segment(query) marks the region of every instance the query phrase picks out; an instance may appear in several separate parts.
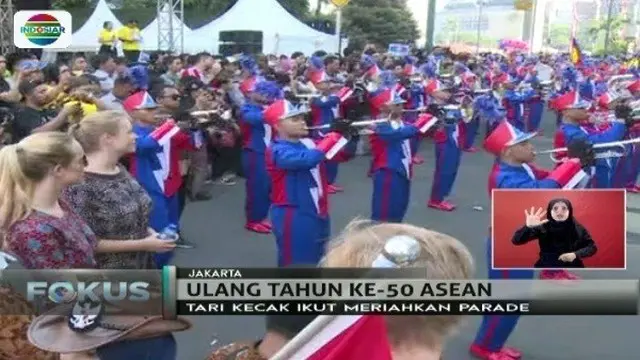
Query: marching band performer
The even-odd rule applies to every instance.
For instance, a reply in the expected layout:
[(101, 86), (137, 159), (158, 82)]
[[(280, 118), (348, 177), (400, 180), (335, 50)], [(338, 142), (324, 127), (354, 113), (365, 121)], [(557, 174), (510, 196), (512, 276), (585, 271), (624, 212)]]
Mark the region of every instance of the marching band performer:
[[(624, 187), (629, 191), (635, 193), (640, 193), (640, 188), (637, 184), (638, 178), (640, 174), (640, 145), (634, 143), (631, 147), (630, 158), (628, 162), (628, 176), (627, 181)], [(626, 90), (630, 92), (633, 100), (640, 100), (640, 80), (636, 78), (627, 88)], [(635, 138), (640, 137), (640, 124), (635, 123), (629, 130), (629, 138)]]
[(239, 58), (239, 63), (241, 71), (241, 79), (239, 89), (245, 96), (249, 95), (258, 81), (259, 75), (258, 77), (259, 69), (257, 64), (254, 58), (248, 55), (244, 55)]
[[(585, 129), (581, 127), (581, 122), (589, 119), (590, 115), (588, 111), (592, 104), (581, 99), (577, 91), (572, 91), (553, 99), (550, 106), (562, 114), (562, 122), (561, 129), (563, 136), (564, 142), (568, 144), (579, 139), (588, 141), (593, 144), (621, 140), (626, 132), (626, 126), (624, 122), (620, 120), (612, 124), (610, 128), (605, 131), (600, 131), (591, 133)], [(605, 159), (599, 159), (596, 162), (595, 176), (593, 180), (592, 186), (598, 188), (610, 188), (611, 184), (611, 174), (612, 168), (610, 163)], [(617, 111), (616, 117), (621, 116), (627, 116), (623, 112)]]
[[(330, 125), (335, 119), (339, 117), (341, 99), (338, 94), (333, 93), (337, 85), (332, 83), (323, 68), (314, 68), (314, 70), (308, 72), (309, 79), (321, 96), (314, 97), (309, 100), (311, 111), (311, 122), (312, 126)], [(328, 161), (325, 165), (327, 173), (328, 191), (331, 195), (343, 191), (343, 188), (335, 184), (338, 173), (338, 162), (334, 161)], [(324, 135), (323, 131), (318, 130), (312, 132), (311, 136), (315, 139), (321, 139)], [(321, 66), (321, 62), (315, 66)], [(338, 88), (343, 87), (338, 84)]]
[(334, 121), (330, 132), (317, 142), (309, 138), (309, 132), (304, 116), (308, 111), (303, 108), (297, 107), (285, 100), (278, 100), (265, 109), (264, 118), (277, 132), (277, 137), (267, 149), (266, 155), (267, 167), (272, 183), (271, 201), (272, 205), (270, 213), (278, 251), (278, 266), (318, 263), (323, 255), (325, 243), (330, 236), (330, 227), (328, 207), (328, 185), (326, 177), (325, 160), (343, 156), (338, 152), (347, 145), (348, 141), (342, 134), (346, 134), (351, 130), (347, 121)]
[[(610, 127), (616, 118), (614, 109), (621, 105), (622, 98), (616, 93), (612, 91), (608, 91), (598, 97), (594, 107), (595, 109), (593, 117), (596, 123), (591, 122), (590, 126), (583, 126), (582, 128), (587, 130), (590, 134), (603, 131)], [(607, 166), (605, 169), (609, 170), (610, 180), (610, 186), (613, 188), (625, 188), (630, 175), (630, 167), (633, 160), (634, 144), (629, 144), (624, 146), (626, 150), (625, 154), (619, 158), (612, 158), (604, 159)], [(635, 127), (635, 125), (628, 130), (624, 136), (625, 139), (629, 139)], [(598, 171), (598, 166), (595, 170)]]
[[(434, 137), (436, 162), (430, 198), (427, 204), (428, 207), (443, 211), (452, 211), (457, 207), (446, 199), (451, 193), (459, 167), (462, 153), (460, 146), (462, 142), (462, 134), (460, 122), (461, 114), (459, 110), (456, 112), (448, 112), (442, 124), (435, 132)], [(440, 107), (446, 104), (452, 96), (448, 89), (439, 80), (433, 79), (427, 85), (425, 91), (433, 101), (431, 107)]]
[(413, 155), (411, 151), (410, 140), (420, 134), (424, 134), (439, 120), (430, 114), (421, 114), (413, 124), (405, 124), (402, 120), (402, 105), (406, 102), (392, 89), (385, 89), (371, 98), (371, 104), (380, 111), (381, 116), (388, 118), (389, 122), (376, 124), (373, 128), (370, 138), (372, 153), (372, 173), (373, 183), (372, 212), (371, 219), (376, 221), (395, 222), (402, 222), (408, 208), (410, 191), (410, 183), (412, 175), (412, 161)]
[(525, 132), (535, 132), (539, 131), (540, 126), (544, 113), (545, 102), (542, 96), (539, 80), (535, 68), (528, 69), (524, 81), (525, 83), (529, 83), (534, 91), (533, 96), (524, 102), (523, 115), (523, 121)]
[(503, 99), (503, 104), (507, 111), (507, 120), (517, 128), (521, 130), (525, 130), (524, 115), (526, 102), (532, 100), (536, 93), (534, 89), (519, 89), (520, 81), (518, 77), (511, 76), (505, 83), (505, 88), (506, 88)]
[[(404, 121), (410, 124), (414, 123), (418, 118), (420, 114), (420, 110), (425, 108), (425, 100), (424, 81), (420, 72), (412, 61), (410, 61), (405, 65), (403, 73), (408, 79), (409, 84), (407, 90), (407, 100), (404, 106), (404, 112), (403, 117)], [(420, 144), (423, 137), (422, 135), (416, 135), (410, 142), (413, 156), (412, 161), (414, 165), (418, 165), (424, 163), (424, 159), (418, 154)]]
[[(570, 147), (570, 158), (551, 172), (540, 169), (531, 164), (535, 157), (534, 149), (529, 140), (534, 137), (536, 133), (524, 133), (506, 121), (502, 121), (485, 141), (484, 146), (487, 151), (499, 158), (490, 173), (488, 188), (490, 193), (494, 189), (576, 188), (583, 185), (589, 176), (583, 169), (588, 169), (593, 163), (593, 151), (590, 145), (584, 142), (573, 143)], [(479, 330), (473, 343), (470, 347), (471, 354), (480, 359), (491, 360), (508, 360), (521, 359), (521, 351), (504, 346), (512, 332), (515, 328), (519, 319), (519, 315), (488, 315), (483, 317)], [(534, 270), (492, 270), (490, 264), (488, 274), (490, 279), (534, 279)], [(491, 256), (491, 237), (487, 243), (487, 252), (488, 264), (492, 263)]]
[(280, 89), (275, 82), (261, 81), (251, 87), (247, 87), (247, 100), (241, 108), (241, 115), (239, 120), (242, 137), (242, 160), (243, 172), (246, 179), (245, 184), (245, 213), (246, 219), (245, 228), (256, 233), (267, 234), (271, 232), (271, 225), (267, 219), (270, 206), (270, 184), (265, 161), (265, 151), (273, 139), (273, 128), (265, 121), (263, 114), (264, 108), (280, 98)]
[[(179, 162), (182, 151), (193, 151), (192, 139), (190, 135), (180, 129), (173, 120), (167, 120), (159, 124), (154, 112), (158, 106), (147, 92), (142, 91), (129, 96), (123, 103), (124, 108), (134, 120), (133, 130), (136, 135), (136, 149), (130, 160), (130, 172), (149, 194), (152, 199), (152, 209), (150, 217), (150, 226), (157, 232), (161, 232), (169, 225), (179, 226), (179, 206), (178, 191), (182, 184)], [(155, 254), (156, 265), (160, 268), (168, 264), (173, 256), (173, 252)]]
[[(478, 150), (473, 145), (480, 126), (479, 119), (475, 116), (471, 116), (469, 122), (461, 121), (461, 127), (463, 130), (463, 141), (460, 145), (461, 149), (466, 152), (477, 152)], [(477, 77), (468, 67), (460, 63), (455, 63), (454, 68), (456, 73), (459, 78), (460, 88), (463, 97), (470, 96), (466, 94), (472, 94), (476, 87)], [(467, 114), (464, 116), (469, 116), (472, 114)]]

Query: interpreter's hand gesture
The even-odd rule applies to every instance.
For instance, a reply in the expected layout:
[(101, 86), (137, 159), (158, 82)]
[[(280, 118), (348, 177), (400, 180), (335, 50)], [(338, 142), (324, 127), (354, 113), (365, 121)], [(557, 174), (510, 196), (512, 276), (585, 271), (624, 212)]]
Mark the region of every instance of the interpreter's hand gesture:
[(545, 218), (547, 212), (540, 208), (536, 210), (533, 206), (529, 211), (525, 210), (526, 226), (530, 228), (536, 227), (544, 224), (548, 222), (548, 219)]
[(575, 253), (564, 253), (566, 254), (562, 254), (559, 258), (560, 261), (567, 262), (573, 262), (577, 257)]

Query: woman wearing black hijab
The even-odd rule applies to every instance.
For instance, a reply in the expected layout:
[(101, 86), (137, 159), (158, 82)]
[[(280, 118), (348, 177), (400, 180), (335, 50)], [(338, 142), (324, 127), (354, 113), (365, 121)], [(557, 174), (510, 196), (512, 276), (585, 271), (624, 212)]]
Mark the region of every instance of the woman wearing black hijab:
[(533, 266), (537, 268), (585, 268), (582, 259), (592, 256), (597, 252), (597, 248), (589, 233), (573, 216), (573, 210), (571, 202), (566, 199), (554, 199), (549, 202), (546, 212), (540, 208), (534, 212), (533, 206), (529, 211), (525, 210), (526, 222), (525, 226), (516, 231), (512, 239), (513, 245), (523, 245), (537, 238), (540, 250), (539, 258)]

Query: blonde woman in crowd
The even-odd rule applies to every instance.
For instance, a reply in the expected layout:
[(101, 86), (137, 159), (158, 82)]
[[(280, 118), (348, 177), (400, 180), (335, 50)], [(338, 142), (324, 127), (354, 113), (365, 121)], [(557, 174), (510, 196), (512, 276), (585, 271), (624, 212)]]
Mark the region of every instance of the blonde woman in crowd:
[(133, 177), (119, 164), (119, 159), (125, 155), (135, 151), (135, 135), (132, 130), (131, 120), (126, 113), (118, 111), (103, 111), (86, 116), (78, 123), (71, 125), (69, 131), (82, 146), (86, 155), (85, 177), (81, 182), (70, 186), (64, 192), (65, 198), (75, 211), (85, 219), (100, 240), (96, 259), (100, 268), (117, 269), (155, 269), (152, 253), (172, 251), (175, 244), (158, 239), (155, 232), (149, 227), (149, 218), (152, 204), (149, 196)]
[(61, 191), (68, 186), (81, 180), (85, 164), (84, 153), (80, 144), (67, 134), (59, 132), (43, 132), (28, 136), (16, 144), (3, 147), (0, 151), (0, 228), (4, 234), (4, 249), (18, 258), (23, 267), (30, 269), (54, 269), (91, 268), (95, 267), (94, 249), (96, 245), (96, 237), (85, 221), (64, 201), (60, 200)]
[[(441, 280), (466, 280), (472, 276), (474, 269), (472, 256), (467, 248), (459, 241), (447, 235), (408, 224), (383, 224), (371, 225), (366, 222), (354, 222), (336, 239), (330, 243), (322, 267), (354, 267), (369, 268), (382, 252), (388, 240), (397, 236), (405, 236), (415, 239), (420, 245), (420, 256), (409, 266), (425, 269), (426, 279)], [(436, 360), (440, 359), (446, 341), (461, 322), (462, 316), (387, 316), (386, 320), (389, 342), (391, 346), (394, 360)]]

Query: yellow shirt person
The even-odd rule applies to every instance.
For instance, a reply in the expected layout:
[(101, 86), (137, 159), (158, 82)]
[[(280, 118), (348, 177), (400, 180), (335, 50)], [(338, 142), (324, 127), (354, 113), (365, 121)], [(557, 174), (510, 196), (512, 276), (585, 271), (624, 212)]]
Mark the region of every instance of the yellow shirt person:
[(122, 47), (123, 51), (139, 51), (141, 47), (140, 43), (141, 39), (140, 30), (138, 27), (137, 22), (132, 20), (126, 25), (119, 29), (117, 35), (118, 39), (122, 42)]
[(98, 37), (98, 41), (100, 45), (99, 53), (112, 53), (115, 57), (115, 43), (117, 42), (117, 38), (116, 33), (113, 28), (113, 23), (109, 21), (103, 23), (103, 28), (100, 32)]

